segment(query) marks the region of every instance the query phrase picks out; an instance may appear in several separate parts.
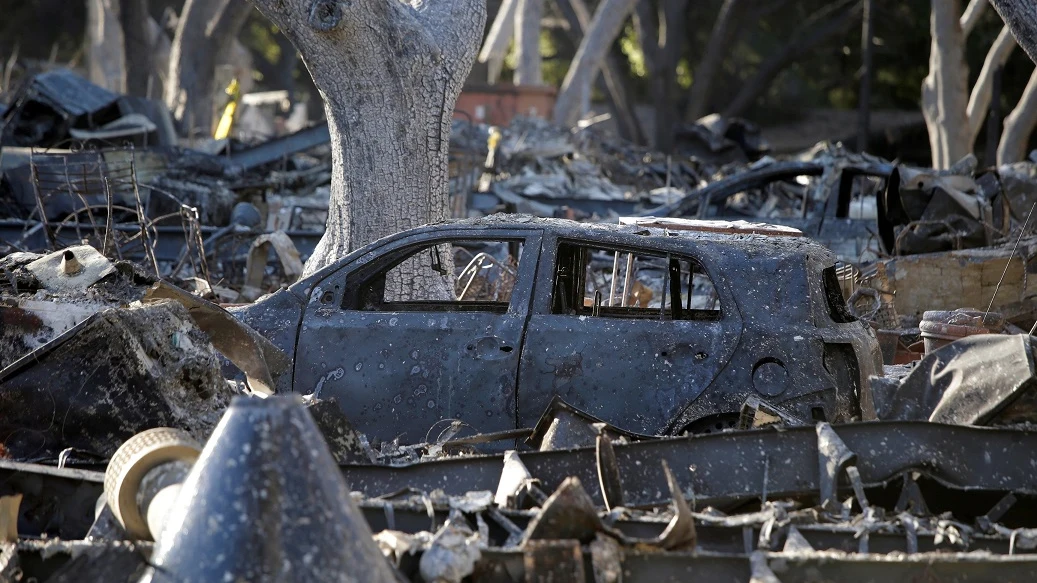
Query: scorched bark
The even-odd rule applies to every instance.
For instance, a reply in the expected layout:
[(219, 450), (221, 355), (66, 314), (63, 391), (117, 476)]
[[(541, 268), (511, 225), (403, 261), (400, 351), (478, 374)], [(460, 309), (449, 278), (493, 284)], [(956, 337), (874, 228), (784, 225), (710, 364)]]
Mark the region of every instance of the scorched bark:
[(330, 203), (326, 232), (305, 266), (308, 275), (365, 243), (400, 230), (445, 218), (448, 206), (448, 146), (454, 104), (474, 60), (486, 18), (484, 0), (414, 0), (411, 5), (395, 0), (355, 0), (346, 3), (329, 0), (253, 0), (257, 7), (286, 34), (299, 51), (324, 101), (331, 137), (333, 166)]

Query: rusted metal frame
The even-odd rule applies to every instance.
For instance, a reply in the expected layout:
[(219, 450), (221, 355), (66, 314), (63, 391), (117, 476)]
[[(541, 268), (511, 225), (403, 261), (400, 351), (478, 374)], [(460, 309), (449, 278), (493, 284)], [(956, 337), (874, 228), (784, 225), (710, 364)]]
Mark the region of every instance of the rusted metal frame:
[[(818, 495), (822, 481), (818, 458), (817, 438), (814, 427), (785, 428), (780, 437), (769, 430), (724, 433), (614, 445), (626, 506), (657, 506), (669, 504), (661, 463), (664, 459), (673, 469), (686, 495), (694, 498), (699, 506), (759, 498), (765, 487), (769, 499)], [(858, 457), (856, 463), (863, 486), (875, 487), (896, 478), (912, 468), (952, 489), (1037, 493), (1037, 482), (1028, 468), (1037, 463), (1037, 432), (944, 425), (925, 422), (853, 423), (836, 427), (836, 433)], [(353, 490), (376, 496), (408, 486), (427, 491), (442, 489), (451, 496), (478, 490), (496, 491), (502, 464), (500, 456), (478, 456), (421, 463), (398, 467), (356, 465), (340, 466)], [(571, 450), (521, 453), (522, 462), (547, 491), (557, 488), (566, 477), (577, 476), (597, 504), (602, 504), (594, 447)], [(850, 483), (841, 477), (839, 491), (850, 491)], [(765, 476), (765, 458), (784, 461), (769, 465)]]
[(825, 167), (817, 162), (778, 162), (758, 169), (742, 173), (727, 179), (715, 182), (684, 196), (677, 201), (648, 210), (638, 216), (681, 216), (697, 212), (701, 218), (705, 208), (710, 204), (721, 203), (731, 196), (752, 187), (772, 181), (803, 175), (821, 175)]
[[(790, 524), (779, 525), (770, 531), (770, 547), (760, 544), (762, 525), (730, 525), (708, 524), (696, 521), (697, 551), (732, 554), (748, 554), (756, 550), (772, 551), (781, 550), (789, 531)], [(410, 533), (435, 530), (436, 526), (444, 524), (449, 516), (449, 508), (436, 508), (431, 518), (426, 507), (415, 504), (395, 504), (366, 501), (359, 504), (362, 514), (373, 532), (389, 529)], [(983, 551), (1003, 555), (1010, 555), (1010, 537), (977, 534), (970, 537), (966, 547), (954, 544), (945, 536), (938, 543), (934, 532), (917, 533), (915, 552), (964, 552)], [(855, 526), (796, 524), (795, 528), (815, 550), (831, 550), (845, 552), (858, 552), (859, 536)], [(612, 522), (609, 526), (630, 539), (658, 539), (668, 524), (666, 520), (623, 519)], [(912, 552), (907, 532), (883, 532), (871, 531), (869, 535), (869, 552), (875, 554)], [(513, 525), (524, 532), (536, 511), (518, 511), (499, 510), (500, 515)], [(489, 546), (504, 546), (511, 533), (503, 527), (497, 528), (492, 517), (484, 515), (485, 522), (489, 525)], [(1035, 550), (1021, 550), (1017, 548), (1015, 554), (1035, 553)], [(477, 521), (473, 517), (470, 524), (475, 525)]]
[[(102, 254), (107, 257), (111, 251), (114, 237), (113, 196), (110, 182), (107, 178), (103, 178), (103, 183), (106, 200), (107, 210), (105, 236), (102, 247)], [(119, 259), (123, 259), (117, 241), (114, 246)]]
[[(83, 536), (93, 518), (93, 506), (82, 502), (95, 500), (103, 492), (103, 474), (98, 472), (0, 460), (0, 480), (12, 493), (23, 493), (23, 534), (41, 534), (48, 524), (59, 529), (65, 538)], [(443, 508), (435, 509), (432, 518), (424, 505), (366, 501), (359, 504), (366, 521), (375, 532), (388, 528), (413, 533), (425, 530), (433, 530), (446, 521), (450, 510)], [(699, 551), (737, 554), (759, 549), (760, 526), (721, 525), (698, 522), (696, 526)], [(858, 541), (854, 527), (798, 524), (797, 529), (815, 549), (851, 552), (857, 550)], [(917, 536), (917, 552), (967, 550), (1006, 555), (1010, 553), (1010, 540), (1004, 537), (972, 535), (967, 549), (957, 548), (945, 539), (937, 545), (934, 534), (924, 533)], [(657, 539), (669, 523), (663, 520), (617, 520), (612, 527), (630, 538)], [(902, 533), (870, 532), (869, 549), (871, 553), (909, 552), (908, 537)], [(500, 513), (511, 523), (524, 531), (535, 512), (505, 510)], [(498, 533), (491, 527), (491, 542), (504, 545), (509, 533), (503, 529)], [(787, 533), (786, 525), (777, 536), (772, 534), (773, 547), (779, 548)], [(743, 539), (751, 540), (753, 544), (746, 546)], [(45, 511), (33, 512), (37, 508)]]
[(37, 167), (34, 161), (33, 150), (30, 149), (29, 163), (32, 186), (39, 217), (51, 249), (56, 249), (57, 247), (55, 236), (49, 225), (47, 218), (43, 201), (39, 186), (39, 176)]
[(94, 504), (103, 491), (103, 473), (92, 471), (0, 460), (0, 495), (18, 493), (23, 495), (19, 510), (19, 530), (21, 535), (40, 535), (45, 533), (67, 539), (83, 538), (94, 520), (93, 512)]
[[(957, 553), (934, 553), (918, 554), (907, 557), (886, 557), (879, 555), (837, 555), (830, 553), (762, 553), (759, 557), (775, 570), (779, 571), (782, 583), (796, 583), (821, 580), (861, 583), (879, 580), (910, 581), (939, 581), (943, 583), (963, 583), (975, 581), (1020, 581), (1037, 579), (1037, 556), (973, 556)], [(620, 560), (623, 568), (624, 581), (651, 581), (661, 583), (695, 581), (720, 581), (740, 583), (763, 580), (752, 578), (750, 556), (745, 554), (687, 553), (663, 553), (626, 550)], [(534, 580), (524, 567), (525, 553), (520, 550), (485, 549), (472, 577), (473, 582)], [(501, 579), (501, 573), (507, 573), (510, 579)]]
[[(799, 176), (821, 176), (827, 173), (839, 175), (846, 173), (861, 175), (887, 176), (892, 167), (880, 164), (872, 165), (835, 166), (813, 161), (809, 162), (791, 162), (779, 162), (732, 176), (709, 184), (684, 196), (675, 202), (650, 209), (637, 216), (683, 216), (695, 213), (698, 218), (703, 218), (710, 205), (722, 203), (732, 196), (749, 188), (760, 187), (770, 182), (789, 179)], [(822, 185), (829, 184), (823, 181)]]
[[(65, 180), (65, 184), (68, 189), (69, 193), (74, 193), (79, 199), (81, 203), (86, 209), (87, 216), (97, 241), (101, 241), (102, 238), (97, 228), (96, 222), (89, 204), (83, 194), (73, 187), (69, 173), (68, 157), (62, 157), (63, 167), (63, 173)], [(79, 225), (77, 220), (76, 229), (77, 237), (81, 240), (83, 239)]]
[(136, 206), (136, 214), (140, 228), (141, 240), (145, 255), (152, 264), (156, 277), (161, 279), (161, 272), (154, 251), (154, 247), (151, 236), (148, 233), (148, 222), (146, 218), (146, 213), (139, 190), (135, 162), (135, 151), (131, 149), (130, 166), (130, 178), (135, 198)]

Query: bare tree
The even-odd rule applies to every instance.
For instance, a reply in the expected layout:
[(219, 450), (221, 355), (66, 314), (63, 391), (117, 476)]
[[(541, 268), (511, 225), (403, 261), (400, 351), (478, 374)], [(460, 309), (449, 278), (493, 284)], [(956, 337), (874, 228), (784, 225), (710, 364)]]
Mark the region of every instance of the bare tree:
[(599, 5), (564, 79), (554, 108), (553, 117), (555, 123), (567, 126), (575, 125), (579, 117), (581, 99), (590, 91), (590, 85), (597, 76), (603, 61), (611, 46), (621, 31), (622, 27), (638, 0), (602, 0)]
[(454, 104), (475, 58), (486, 17), (484, 0), (414, 0), (411, 5), (395, 0), (354, 0), (348, 3), (331, 0), (254, 0), (255, 4), (295, 44), (325, 102), (325, 110), (330, 130), (333, 167), (327, 230), (304, 268), (309, 274), (366, 243), (401, 230), (445, 218), (448, 205), (448, 148)]
[(120, 0), (120, 19), (124, 48), (126, 69), (125, 80), (127, 93), (131, 95), (146, 96), (157, 87), (156, 83), (155, 46), (151, 34), (147, 0)]
[(970, 2), (959, 20), (960, 26), (967, 37), (978, 23), (988, 5), (988, 0), (970, 0)]
[[(976, 82), (970, 92), (967, 82), (968, 71), (965, 58), (965, 45), (968, 35), (974, 28), (987, 1), (973, 0), (959, 17), (959, 0), (942, 0), (932, 2), (930, 70), (922, 85), (922, 105), (930, 140), (933, 167), (946, 168), (974, 150), (976, 139), (983, 127), (993, 95), (994, 78), (997, 70), (1004, 66), (1017, 44), (1008, 21), (989, 48)], [(1008, 116), (998, 151), (999, 160), (1013, 157), (1018, 149), (1024, 148), (1032, 126), (1028, 123), (1032, 91), (1026, 91), (1012, 114)]]
[(692, 122), (709, 113), (710, 102), (714, 79), (730, 49), (732, 42), (737, 36), (742, 27), (744, 20), (738, 17), (744, 12), (744, 7), (752, 0), (723, 0), (702, 57), (695, 71), (685, 113), (685, 120)]
[(171, 39), (164, 27), (149, 16), (147, 30), (149, 45), (149, 57), (152, 63), (152, 77), (149, 81), (147, 96), (151, 98), (161, 99), (164, 94), (164, 88), (167, 76), (170, 68), (169, 64), (172, 44)]
[(168, 62), (168, 39), (159, 26), (148, 14), (147, 0), (87, 0), (87, 63), (88, 75), (92, 82), (116, 92), (146, 97), (160, 93), (164, 71), (158, 70), (161, 65)]
[(192, 133), (196, 127), (206, 134), (210, 134), (213, 117), (213, 101), (216, 67), (218, 62), (225, 59), (253, 7), (244, 0), (187, 0), (181, 13), (171, 50), (169, 71), (164, 90), (166, 103), (183, 132)]
[(1027, 153), (1027, 146), (1030, 137), (1037, 125), (1037, 69), (1035, 69), (1031, 76), (1017, 105), (1010, 114), (1006, 117), (1002, 134), (997, 151), (997, 164), (1003, 164), (1023, 160)]
[(976, 139), (982, 128), (989, 109), (993, 93), (994, 79), (997, 70), (1004, 66), (1017, 45), (1006, 25), (1001, 31), (991, 46), (986, 56), (978, 78), (972, 90), (966, 109), (966, 117), (968, 121), (968, 151), (974, 149)]
[(118, 0), (87, 0), (87, 55), (89, 78), (93, 83), (118, 93), (126, 93), (126, 59), (123, 34), (120, 19), (120, 8)]
[(673, 129), (677, 119), (674, 100), (676, 89), (676, 69), (685, 36), (684, 23), (687, 0), (660, 0), (658, 10), (654, 10), (651, 2), (643, 0), (635, 7), (634, 20), (650, 82), (654, 113), (654, 147), (660, 151), (668, 152), (672, 149)]
[(515, 30), (516, 10), (519, 0), (503, 0), (485, 39), (483, 47), (478, 56), (478, 61), (487, 64), (488, 72), (488, 82), (492, 84), (496, 83), (501, 72), (509, 44)]
[(542, 85), (542, 62), (539, 43), (540, 31), (543, 9), (543, 0), (517, 0), (515, 28), (518, 63), (515, 72), (515, 85)]
[[(998, 164), (1023, 160), (1030, 136), (1037, 125), (1037, 69), (1035, 69), (1016, 107), (1005, 120), (1004, 128), (997, 152)], [(1037, 4), (1029, 0), (990, 0), (1018, 43), (1034, 63), (1037, 64)]]
[(971, 151), (968, 141), (969, 129), (967, 114), (968, 87), (967, 82), (968, 71), (964, 51), (966, 38), (960, 22), (960, 0), (933, 0), (931, 11), (931, 42), (929, 72), (922, 85), (922, 109), (928, 130), (934, 168), (943, 169), (947, 168)]
[[(646, 140), (632, 103), (628, 98), (623, 82), (623, 75), (619, 59), (609, 52), (604, 59), (600, 75), (595, 82), (598, 89), (603, 93), (616, 120), (619, 133), (624, 139), (643, 144)], [(556, 4), (569, 26), (569, 37), (575, 47), (579, 46), (592, 19), (584, 0), (556, 0)]]
[(794, 62), (807, 54), (829, 38), (846, 31), (861, 14), (862, 6), (858, 0), (839, 0), (814, 13), (790, 34), (790, 41), (762, 62), (755, 72), (742, 86), (722, 112), (725, 116), (735, 116), (740, 115), (768, 90), (778, 75)]

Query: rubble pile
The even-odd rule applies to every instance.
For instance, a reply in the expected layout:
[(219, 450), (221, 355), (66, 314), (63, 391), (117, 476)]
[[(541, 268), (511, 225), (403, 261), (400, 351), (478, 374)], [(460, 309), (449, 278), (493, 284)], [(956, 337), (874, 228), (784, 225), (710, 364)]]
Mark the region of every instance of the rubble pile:
[[(5, 569), (21, 568), (26, 574), (104, 571), (111, 581), (204, 580), (229, 572), (253, 580), (276, 580), (284, 576), (341, 579), (343, 572), (364, 580), (461, 581), (511, 581), (547, 576), (575, 581), (684, 580), (689, 571), (734, 581), (869, 580), (876, 576), (902, 579), (937, 574), (942, 581), (1027, 580), (1037, 566), (1032, 554), (1037, 545), (1032, 524), (1032, 479), (1028, 469), (1037, 450), (1037, 438), (1030, 429), (980, 429), (920, 421), (862, 425), (770, 428), (685, 438), (632, 440), (603, 424), (586, 425), (587, 441), (535, 451), (447, 458), (399, 466), (336, 463), (298, 397), (238, 398), (204, 448), (175, 433), (145, 432), (127, 441), (104, 475), (92, 471), (0, 463), (0, 475), (33, 477), (45, 487), (24, 491), (18, 503), (35, 510), (19, 523), (20, 540), (1, 543)], [(65, 499), (56, 506), (45, 506), (52, 492), (88, 491), (109, 501), (95, 520), (92, 506)], [(89, 542), (41, 542), (26, 533), (61, 532), (66, 540), (88, 536)], [(243, 550), (262, 547), (272, 558), (257, 563)], [(146, 484), (165, 475), (157, 489)], [(352, 566), (367, 565), (361, 578)]]
[[(86, 242), (113, 259), (130, 259), (140, 264), (154, 277), (180, 282), (195, 279), (189, 286), (216, 300), (235, 301), (249, 284), (258, 282), (264, 292), (292, 282), (297, 273), (285, 273), (277, 264), (299, 260), (299, 247), (306, 256), (320, 238), (327, 207), (326, 190), (318, 228), (298, 220), (305, 216), (288, 189), (301, 189), (310, 197), (314, 189), (330, 181), (330, 157), (310, 158), (290, 148), (313, 149), (327, 143), (325, 126), (323, 141), (296, 143), (312, 129), (292, 136), (297, 140), (271, 152), (269, 142), (257, 146), (221, 141), (183, 147), (177, 144), (168, 113), (160, 103), (116, 96), (63, 69), (34, 76), (8, 97), (9, 106), (4, 113), (0, 160), (0, 241), (9, 251), (46, 252)], [(254, 245), (275, 261), (253, 264), (251, 274), (244, 273)], [(126, 131), (113, 133), (112, 123), (122, 123)], [(245, 301), (256, 297), (256, 290), (247, 291)], [(292, 237), (277, 237), (277, 232), (290, 232)], [(267, 243), (272, 237), (280, 243), (272, 247)], [(156, 132), (167, 124), (169, 132)]]
[[(590, 123), (571, 130), (521, 116), (502, 128), (455, 121), (451, 138), (451, 221), (395, 234), (330, 269), (303, 277), (303, 262), (324, 230), (331, 177), (328, 127), (317, 125), (262, 142), (178, 142), (163, 105), (112, 94), (60, 69), (33, 77), (4, 99), (0, 145), (0, 579), (49, 581), (687, 581), (1020, 581), (1037, 579), (1037, 432), (1037, 307), (1033, 285), (1037, 161), (980, 169), (972, 156), (945, 170), (912, 167), (825, 143), (797, 156), (772, 158), (757, 129), (743, 120), (710, 116), (681, 129), (670, 157), (620, 141)], [(429, 281), (428, 289), (408, 296), (407, 281)]]

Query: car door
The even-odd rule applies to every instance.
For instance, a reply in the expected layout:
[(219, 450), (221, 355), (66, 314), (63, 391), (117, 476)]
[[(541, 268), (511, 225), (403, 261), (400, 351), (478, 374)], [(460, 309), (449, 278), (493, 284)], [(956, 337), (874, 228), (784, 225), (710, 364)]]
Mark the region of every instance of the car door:
[(700, 395), (727, 363), (738, 343), (742, 327), (731, 293), (715, 285), (703, 265), (693, 254), (683, 254), (659, 248), (550, 237), (545, 240), (537, 282), (536, 299), (527, 329), (520, 370), (519, 417), (524, 427), (534, 424), (555, 395), (580, 409), (627, 430), (652, 434), (662, 432), (681, 410)]
[[(399, 436), (404, 444), (434, 440), (450, 419), (462, 420), (472, 431), (489, 432), (515, 428), (516, 415), (515, 391), (520, 352), (540, 246), (540, 234), (535, 231), (487, 233), (463, 230), (429, 233), (391, 243), (361, 265), (349, 266), (317, 285), (304, 316), (298, 342), (294, 390), (336, 400), (353, 424), (372, 439), (390, 440)], [(431, 289), (426, 297), (393, 297), (401, 277), (449, 280), (451, 290)]]

